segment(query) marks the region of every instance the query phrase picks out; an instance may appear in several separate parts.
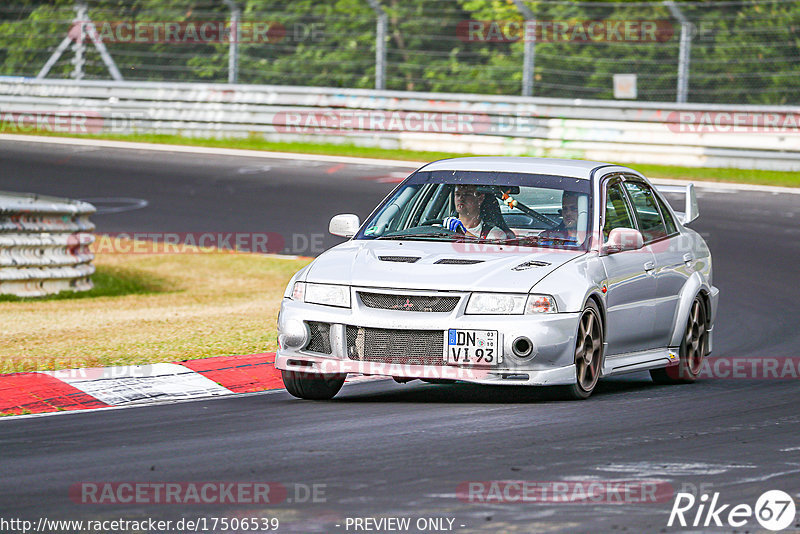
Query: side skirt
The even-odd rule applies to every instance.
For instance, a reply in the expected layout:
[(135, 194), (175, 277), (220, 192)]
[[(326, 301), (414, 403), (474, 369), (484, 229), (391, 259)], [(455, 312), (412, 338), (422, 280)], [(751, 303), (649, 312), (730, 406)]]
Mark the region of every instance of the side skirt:
[(602, 371), (602, 376), (607, 376), (652, 369), (663, 367), (678, 363), (678, 348), (662, 348), (643, 351), (608, 356), (604, 361)]

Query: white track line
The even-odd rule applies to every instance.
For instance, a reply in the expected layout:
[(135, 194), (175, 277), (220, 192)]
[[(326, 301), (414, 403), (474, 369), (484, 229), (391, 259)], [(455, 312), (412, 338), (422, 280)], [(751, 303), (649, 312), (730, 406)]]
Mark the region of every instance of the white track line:
[(50, 137), (6, 134), (0, 134), (0, 141), (6, 141), (25, 142), (106, 148), (182, 153), (260, 158), (314, 161), (392, 167), (401, 167), (415, 169), (422, 166), (425, 162), (416, 162), (371, 158), (365, 158), (310, 154), (275, 152), (251, 150), (162, 144), (90, 139)]

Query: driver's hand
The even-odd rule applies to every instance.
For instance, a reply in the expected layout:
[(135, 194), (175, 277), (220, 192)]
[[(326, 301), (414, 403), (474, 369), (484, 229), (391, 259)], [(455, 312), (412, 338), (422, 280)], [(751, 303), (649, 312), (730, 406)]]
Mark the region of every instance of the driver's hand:
[(443, 220), (442, 226), (447, 229), (454, 232), (464, 233), (466, 232), (466, 228), (462, 222), (456, 217), (449, 216)]

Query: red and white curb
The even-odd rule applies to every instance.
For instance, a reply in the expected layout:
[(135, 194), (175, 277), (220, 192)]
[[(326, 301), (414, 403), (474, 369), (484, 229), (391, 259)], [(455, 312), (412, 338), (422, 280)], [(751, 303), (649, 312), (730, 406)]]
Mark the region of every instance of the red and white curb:
[[(274, 352), (249, 355), (217, 357), (171, 363), (158, 363), (149, 365), (75, 369), (6, 374), (0, 375), (0, 414), (31, 414), (127, 406), (284, 389), (280, 371), (274, 367)], [(353, 376), (348, 382), (361, 381), (365, 379), (384, 378)]]

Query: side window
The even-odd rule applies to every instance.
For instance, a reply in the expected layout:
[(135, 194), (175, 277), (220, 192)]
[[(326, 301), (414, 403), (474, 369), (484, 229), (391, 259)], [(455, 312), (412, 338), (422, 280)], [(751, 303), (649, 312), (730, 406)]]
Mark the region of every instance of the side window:
[(650, 242), (663, 237), (667, 235), (665, 224), (659, 212), (655, 195), (649, 187), (644, 184), (635, 182), (625, 182), (624, 186), (628, 192), (636, 214), (639, 224), (639, 228), (643, 236), (645, 243)]
[(663, 200), (659, 196), (655, 195), (661, 210), (661, 213), (665, 222), (667, 235), (672, 235), (677, 233), (677, 227), (671, 214), (671, 213)]
[(611, 230), (615, 228), (635, 228), (635, 226), (621, 187), (621, 183), (617, 183), (608, 187), (606, 197), (606, 203), (605, 220), (603, 229), (604, 237), (606, 241)]

